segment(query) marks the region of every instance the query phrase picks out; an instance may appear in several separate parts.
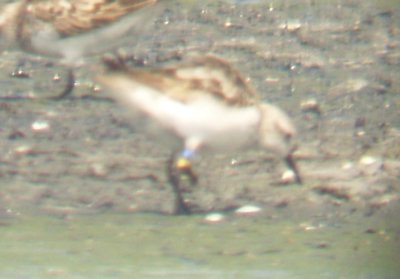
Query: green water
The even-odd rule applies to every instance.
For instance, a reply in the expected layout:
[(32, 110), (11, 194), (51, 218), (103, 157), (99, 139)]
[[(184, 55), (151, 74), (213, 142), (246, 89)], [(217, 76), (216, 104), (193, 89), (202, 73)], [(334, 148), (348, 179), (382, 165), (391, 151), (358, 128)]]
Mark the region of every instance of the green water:
[(244, 216), (228, 215), (224, 222), (215, 224), (205, 223), (204, 216), (174, 217), (146, 214), (132, 215), (120, 214), (73, 217), (69, 220), (64, 220), (53, 217), (37, 216), (21, 217), (17, 220), (3, 222), (0, 228), (0, 278), (7, 278), (395, 278), (400, 269), (396, 258), (399, 234), (397, 230), (385, 228), (383, 224), (369, 224), (363, 219), (362, 223), (353, 222), (336, 224), (312, 223), (290, 220), (273, 219), (262, 214), (258, 216)]

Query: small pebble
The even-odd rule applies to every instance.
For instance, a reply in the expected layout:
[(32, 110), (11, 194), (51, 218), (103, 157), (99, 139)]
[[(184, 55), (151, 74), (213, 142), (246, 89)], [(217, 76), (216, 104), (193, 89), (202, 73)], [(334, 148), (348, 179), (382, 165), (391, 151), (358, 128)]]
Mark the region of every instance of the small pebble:
[(219, 213), (210, 213), (205, 216), (204, 221), (208, 222), (209, 223), (217, 223), (222, 221), (226, 218), (225, 217), (223, 214)]
[(285, 23), (279, 25), (280, 30), (281, 29), (285, 29), (289, 31), (289, 32), (293, 32), (301, 28), (302, 25), (300, 21), (296, 19), (291, 19), (293, 20), (290, 20)]
[(363, 174), (369, 176), (377, 174), (382, 168), (383, 166), (383, 161), (381, 158), (377, 157), (369, 156), (370, 155), (365, 155), (360, 158), (359, 163), (360, 170), (361, 170)]
[(31, 129), (36, 132), (40, 132), (47, 131), (50, 129), (50, 126), (48, 122), (43, 120), (38, 120), (34, 122), (33, 122), (31, 126)]
[(293, 170), (287, 170), (285, 171), (284, 171), (281, 177), (281, 183), (282, 183), (286, 184), (295, 182), (295, 174)]
[(324, 226), (325, 225), (321, 224), (314, 225), (307, 222), (303, 223), (302, 223), (299, 225), (301, 229), (303, 229), (305, 231), (313, 231), (318, 230), (323, 228)]
[(55, 73), (53, 77), (53, 81), (60, 81), (61, 79), (61, 77), (59, 73)]
[(235, 213), (239, 215), (246, 215), (253, 214), (257, 213), (261, 211), (261, 208), (257, 206), (251, 205), (245, 205), (247, 206), (243, 206), (237, 209), (236, 209)]
[(350, 169), (354, 167), (354, 164), (351, 162), (344, 162), (342, 165), (342, 169), (346, 170)]
[(277, 83), (281, 80), (280, 79), (276, 77), (271, 77), (269, 76), (265, 78), (265, 82), (268, 83)]
[(301, 110), (305, 112), (312, 112), (317, 114), (321, 114), (321, 111), (319, 103), (314, 99), (307, 99), (309, 100), (302, 101), (300, 105)]
[(31, 152), (33, 148), (31, 146), (27, 145), (22, 145), (20, 146), (19, 146), (14, 150), (16, 154), (21, 154), (19, 155), (27, 154)]
[(374, 164), (377, 160), (377, 159), (371, 156), (366, 156), (368, 155), (361, 157), (361, 159), (359, 161), (360, 164), (365, 165), (365, 166)]
[(364, 130), (360, 130), (355, 133), (357, 137), (362, 137), (366, 135), (366, 132)]
[(228, 20), (224, 23), (224, 27), (228, 28), (231, 27), (232, 27), (233, 24), (232, 23), (230, 20)]
[(90, 86), (91, 90), (94, 92), (101, 92), (101, 87), (99, 85), (93, 84), (94, 85)]
[(94, 163), (90, 165), (90, 167), (89, 171), (91, 175), (98, 177), (103, 177), (107, 175), (108, 174), (108, 170), (106, 166), (104, 164), (98, 163)]

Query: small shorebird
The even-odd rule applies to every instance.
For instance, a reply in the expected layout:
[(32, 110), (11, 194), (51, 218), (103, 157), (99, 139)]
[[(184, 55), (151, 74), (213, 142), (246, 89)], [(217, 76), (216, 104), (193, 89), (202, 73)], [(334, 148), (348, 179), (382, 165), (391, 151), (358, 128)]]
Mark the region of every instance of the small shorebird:
[(301, 184), (301, 177), (292, 156), (293, 148), (291, 141), (296, 132), (295, 128), (287, 114), (277, 107), (260, 101), (255, 91), (248, 85), (239, 72), (223, 59), (213, 56), (201, 56), (171, 67), (167, 67), (152, 69), (138, 69), (130, 67), (118, 60), (109, 60), (105, 61), (108, 68), (107, 72), (98, 78), (105, 89), (111, 91), (113, 97), (130, 107), (155, 121), (164, 128), (178, 137), (182, 142), (183, 149), (180, 153), (174, 154), (168, 164), (168, 174), (176, 195), (177, 213), (186, 213), (191, 212), (181, 196), (180, 179), (182, 174), (188, 175), (193, 185), (198, 179), (192, 170), (191, 160), (198, 150), (207, 149), (212, 151), (239, 150), (257, 148), (275, 153), (285, 159), (287, 164), (294, 174), (294, 182)]
[(144, 29), (144, 23), (153, 16), (156, 9), (152, 6), (161, 0), (89, 0), (85, 1), (77, 0), (22, 0), (4, 5), (0, 15), (0, 50), (16, 47), (24, 51), (38, 54), (48, 57), (60, 58), (62, 63), (68, 66), (68, 84), (64, 91), (58, 98), (62, 98), (72, 92), (75, 80), (72, 68), (81, 64), (86, 56), (98, 54), (116, 47), (123, 37), (132, 29)]

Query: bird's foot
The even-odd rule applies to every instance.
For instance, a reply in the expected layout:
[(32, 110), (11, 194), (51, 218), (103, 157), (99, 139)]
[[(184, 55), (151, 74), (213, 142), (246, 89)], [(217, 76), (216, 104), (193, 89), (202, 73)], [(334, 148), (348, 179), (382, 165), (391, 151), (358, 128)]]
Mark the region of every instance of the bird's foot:
[(175, 195), (175, 214), (190, 214), (190, 209), (184, 199), (183, 194), (187, 189), (187, 184), (190, 184), (192, 186), (196, 184), (198, 179), (196, 174), (192, 171), (192, 164), (189, 159), (190, 156), (185, 156), (184, 152), (182, 155), (177, 156), (172, 156), (167, 165), (167, 174)]

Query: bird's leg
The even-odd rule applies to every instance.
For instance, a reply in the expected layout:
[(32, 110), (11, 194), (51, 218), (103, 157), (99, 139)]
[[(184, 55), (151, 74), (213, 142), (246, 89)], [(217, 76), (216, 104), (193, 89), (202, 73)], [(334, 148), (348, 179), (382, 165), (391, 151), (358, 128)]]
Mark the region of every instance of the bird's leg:
[(169, 180), (173, 188), (176, 200), (176, 214), (190, 214), (190, 209), (186, 204), (182, 195), (183, 190), (182, 187), (182, 181), (188, 177), (191, 185), (195, 185), (198, 179), (196, 174), (193, 172), (192, 167), (190, 160), (194, 152), (188, 149), (184, 149), (179, 155), (173, 154), (168, 162), (167, 167), (167, 172)]
[(67, 71), (67, 81), (64, 90), (57, 96), (53, 97), (54, 100), (60, 100), (65, 98), (72, 93), (73, 90), (75, 86), (75, 75), (73, 70), (70, 66)]
[(190, 160), (194, 155), (193, 151), (188, 149), (184, 149), (175, 160), (175, 167), (178, 171), (179, 173), (180, 179), (186, 179), (188, 178), (191, 184), (192, 185), (198, 184), (197, 183), (198, 179), (197, 175), (193, 172), (192, 165), (191, 161)]
[(285, 159), (285, 161), (289, 168), (294, 172), (295, 178), (295, 182), (298, 184), (302, 184), (302, 179), (296, 163), (293, 157), (293, 155), (291, 152), (290, 155), (289, 153)]

